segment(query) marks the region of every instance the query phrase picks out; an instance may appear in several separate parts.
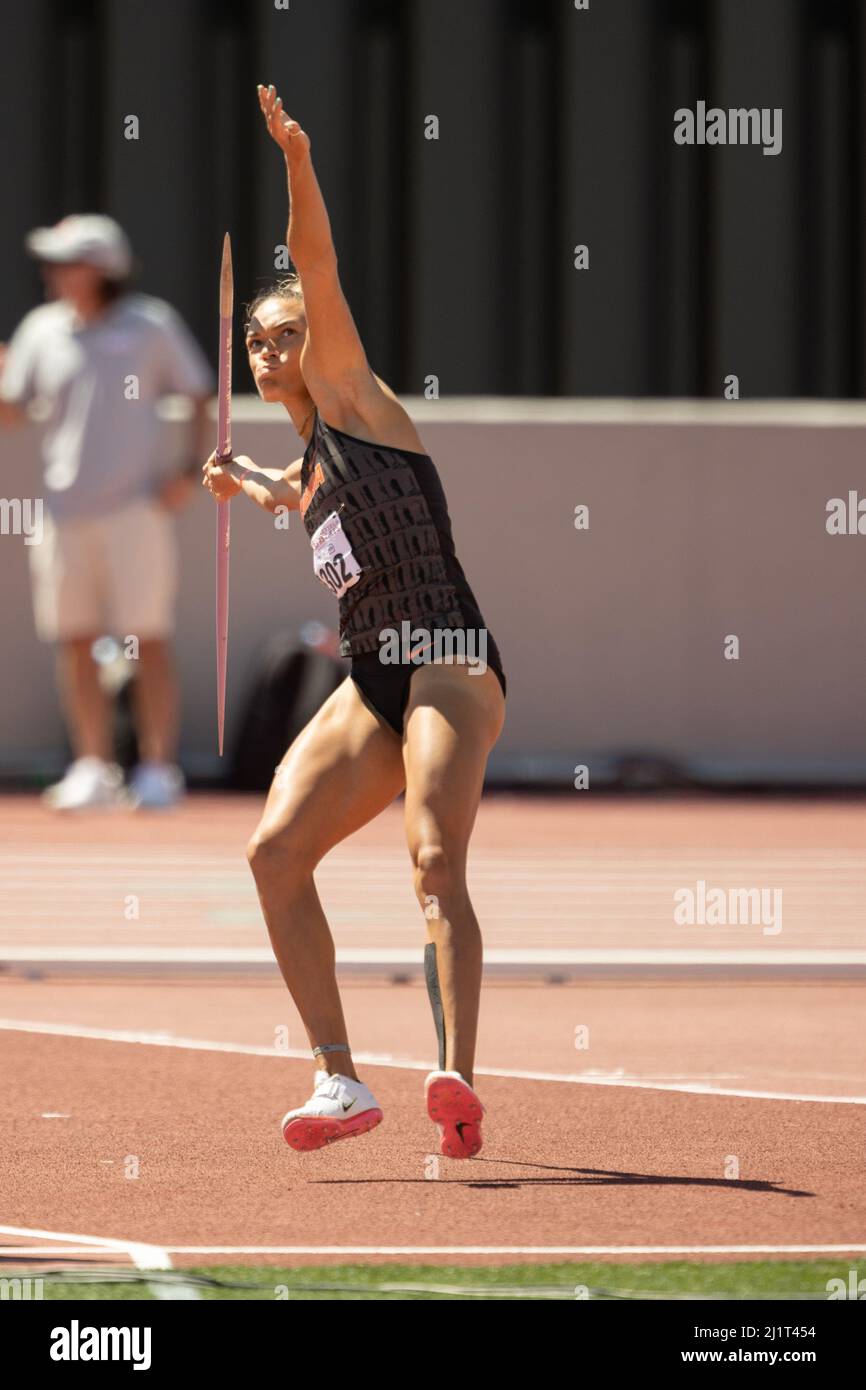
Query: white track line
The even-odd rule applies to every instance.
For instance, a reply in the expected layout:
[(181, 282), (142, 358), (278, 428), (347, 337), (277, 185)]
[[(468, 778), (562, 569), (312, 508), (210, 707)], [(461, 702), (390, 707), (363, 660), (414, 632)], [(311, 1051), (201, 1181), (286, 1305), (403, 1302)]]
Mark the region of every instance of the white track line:
[(172, 1269), (172, 1263), (165, 1247), (113, 1238), (106, 1238), (0, 1224), (0, 1235), (10, 1235), (73, 1243), (91, 1250), (99, 1248), (124, 1253), (140, 1268), (161, 1269)]
[(37, 1256), (54, 1256), (79, 1255), (99, 1253), (114, 1253), (106, 1248), (101, 1251), (92, 1246), (30, 1246), (13, 1245), (9, 1246), (0, 1246), (0, 1256), (6, 1257), (18, 1255)]
[[(700, 1082), (666, 1083), (616, 1077), (602, 1077), (491, 1067), (476, 1067), (475, 1075), (533, 1081), (676, 1092), (708, 1096), (724, 1096), (773, 1101), (866, 1105), (866, 1097), (790, 1093), (715, 1086)], [(309, 1050), (283, 1049), (259, 1045), (229, 1043), (175, 1037), (171, 1035), (12, 1019), (0, 1019), (0, 1030), (200, 1051), (310, 1061)], [(360, 1052), (353, 1052), (355, 1061), (366, 1065), (427, 1072), (435, 1068), (435, 1062), (388, 1057)]]
[[(71, 1243), (58, 1247), (10, 1247), (0, 1250), (2, 1254), (29, 1254), (37, 1257), (46, 1255), (97, 1254), (101, 1251), (121, 1252), (127, 1255), (138, 1270), (171, 1270), (173, 1266), (169, 1253), (165, 1247), (145, 1243), (20, 1227), (0, 1224), (0, 1235), (29, 1237)], [(181, 1284), (150, 1284), (146, 1285), (154, 1298), (160, 1300), (176, 1300), (199, 1299), (200, 1295), (192, 1286)]]
[[(530, 948), (488, 948), (484, 955), (485, 965), (573, 967), (687, 967), (691, 966), (824, 968), (866, 967), (866, 950), (852, 949), (772, 948), (660, 948), (646, 949), (614, 948)], [(277, 968), (270, 947), (190, 946), (3, 946), (2, 959), (7, 963), (62, 964), (191, 964), (262, 965)], [(365, 948), (337, 948), (336, 959), (337, 966), (363, 965), (399, 968), (424, 966), (420, 948), (383, 947)]]

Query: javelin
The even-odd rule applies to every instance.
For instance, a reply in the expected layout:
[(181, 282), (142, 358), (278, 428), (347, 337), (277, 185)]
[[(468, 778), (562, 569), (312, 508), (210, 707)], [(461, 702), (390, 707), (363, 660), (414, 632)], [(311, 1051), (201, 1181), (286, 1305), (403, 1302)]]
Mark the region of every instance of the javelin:
[[(218, 368), (218, 420), (217, 461), (231, 457), (231, 391), (233, 280), (230, 237), (228, 231), (224, 238), (220, 276), (219, 359)], [(227, 658), (230, 538), (230, 504), (227, 500), (217, 504), (216, 587), (217, 712), (219, 756), (223, 755), (224, 714)]]

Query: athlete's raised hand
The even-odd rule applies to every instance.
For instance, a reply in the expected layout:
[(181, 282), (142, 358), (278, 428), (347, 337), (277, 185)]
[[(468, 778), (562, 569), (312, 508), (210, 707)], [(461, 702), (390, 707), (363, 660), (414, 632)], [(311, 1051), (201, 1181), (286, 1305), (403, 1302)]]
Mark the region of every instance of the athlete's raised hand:
[(297, 122), (284, 111), (281, 98), (277, 94), (273, 85), (265, 87), (260, 84), (257, 89), (260, 105), (268, 131), (291, 165), (295, 166), (303, 161), (310, 152), (310, 139)]

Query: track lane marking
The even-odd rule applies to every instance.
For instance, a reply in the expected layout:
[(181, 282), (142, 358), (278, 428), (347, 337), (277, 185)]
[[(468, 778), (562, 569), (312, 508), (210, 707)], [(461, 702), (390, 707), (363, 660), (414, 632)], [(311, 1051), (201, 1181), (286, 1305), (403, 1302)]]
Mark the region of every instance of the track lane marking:
[[(29, 1228), (0, 1224), (0, 1234), (71, 1242), (58, 1248), (13, 1246), (6, 1248), (0, 1246), (0, 1254), (12, 1256), (26, 1254), (36, 1257), (46, 1255), (97, 1254), (101, 1252), (125, 1253), (138, 1270), (174, 1270), (169, 1252), (165, 1247), (146, 1243)], [(148, 1283), (147, 1287), (155, 1300), (199, 1300), (201, 1295), (192, 1286), (181, 1284), (170, 1285)]]
[[(278, 1049), (261, 1045), (229, 1043), (178, 1037), (167, 1033), (130, 1031), (12, 1019), (0, 1019), (0, 1030), (101, 1041), (304, 1061), (311, 1061), (309, 1051), (300, 1049)], [(716, 1087), (700, 1082), (665, 1083), (617, 1077), (601, 1077), (490, 1067), (475, 1067), (475, 1074), (490, 1077), (569, 1084), (602, 1086), (774, 1101), (834, 1104), (866, 1105), (866, 1097), (791, 1093), (728, 1087)], [(364, 1065), (427, 1072), (435, 1069), (435, 1063), (355, 1051), (354, 1060)]]
[[(149, 1268), (172, 1269), (171, 1260), (165, 1247), (114, 1238), (106, 1238), (70, 1233), (0, 1224), (0, 1235), (10, 1235), (74, 1243), (92, 1250), (100, 1249), (124, 1253), (140, 1268)], [(149, 1261), (146, 1265), (138, 1263), (145, 1259)]]

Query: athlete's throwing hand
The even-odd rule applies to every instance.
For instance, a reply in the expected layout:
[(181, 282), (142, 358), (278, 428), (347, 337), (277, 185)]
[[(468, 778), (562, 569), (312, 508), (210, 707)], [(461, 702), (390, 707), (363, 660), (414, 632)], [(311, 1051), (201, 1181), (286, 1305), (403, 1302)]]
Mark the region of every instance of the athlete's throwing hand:
[(250, 461), (241, 457), (218, 461), (214, 452), (203, 465), (202, 486), (209, 490), (218, 502), (230, 500), (243, 490), (241, 484), (229, 470), (231, 463), (247, 465)]
[(310, 150), (310, 139), (297, 122), (286, 113), (273, 85), (266, 87), (259, 85), (257, 89), (260, 106), (269, 133), (284, 154), (289, 164), (293, 167), (303, 162)]

